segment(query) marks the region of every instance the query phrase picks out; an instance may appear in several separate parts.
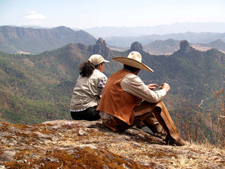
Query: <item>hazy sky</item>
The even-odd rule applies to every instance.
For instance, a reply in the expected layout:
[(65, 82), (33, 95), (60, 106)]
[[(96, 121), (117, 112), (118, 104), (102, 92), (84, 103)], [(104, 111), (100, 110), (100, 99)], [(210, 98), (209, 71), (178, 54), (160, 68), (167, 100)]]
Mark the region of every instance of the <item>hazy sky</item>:
[(66, 26), (72, 28), (78, 28), (82, 29), (86, 28), (106, 26), (114, 26), (119, 27), (123, 26), (127, 27), (146, 26), (152, 26), (176, 23), (177, 22), (183, 23), (184, 22), (225, 22), (225, 0), (148, 0), (0, 0), (0, 26), (7, 25), (13, 25), (17, 26), (28, 25), (32, 25), (46, 27)]

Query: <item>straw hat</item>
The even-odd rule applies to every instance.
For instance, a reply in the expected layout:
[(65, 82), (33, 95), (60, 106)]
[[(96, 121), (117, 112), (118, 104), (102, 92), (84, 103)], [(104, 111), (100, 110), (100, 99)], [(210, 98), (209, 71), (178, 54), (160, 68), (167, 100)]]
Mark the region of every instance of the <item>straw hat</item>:
[(154, 72), (153, 70), (146, 65), (142, 63), (142, 57), (140, 53), (135, 51), (133, 51), (129, 53), (128, 57), (117, 57), (111, 58), (116, 61), (127, 65), (130, 66), (140, 69), (152, 72)]
[(92, 64), (96, 66), (97, 65), (101, 64), (103, 62), (109, 62), (109, 61), (104, 59), (103, 56), (102, 56), (98, 54), (93, 54), (93, 56), (92, 54), (88, 60), (92, 63)]

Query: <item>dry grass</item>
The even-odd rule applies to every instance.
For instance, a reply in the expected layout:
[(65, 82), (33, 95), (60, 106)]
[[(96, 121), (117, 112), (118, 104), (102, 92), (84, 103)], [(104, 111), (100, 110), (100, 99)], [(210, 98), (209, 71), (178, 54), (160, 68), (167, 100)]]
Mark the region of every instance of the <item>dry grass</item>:
[(214, 93), (215, 99), (215, 103), (208, 108), (208, 109), (203, 112), (199, 109), (199, 105), (196, 106), (196, 108), (191, 107), (190, 103), (189, 103), (185, 100), (183, 100), (183, 106), (180, 106), (179, 114), (175, 112), (172, 112), (173, 117), (174, 115), (174, 120), (177, 127), (181, 132), (182, 137), (190, 142), (205, 144), (210, 144), (214, 145), (219, 148), (225, 148), (225, 96), (224, 91), (225, 90), (221, 89), (220, 90)]

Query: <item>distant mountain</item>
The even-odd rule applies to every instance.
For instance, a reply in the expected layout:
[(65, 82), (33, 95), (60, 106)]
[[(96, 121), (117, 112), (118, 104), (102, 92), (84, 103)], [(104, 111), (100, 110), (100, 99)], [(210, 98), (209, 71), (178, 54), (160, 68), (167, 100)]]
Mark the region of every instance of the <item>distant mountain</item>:
[(109, 37), (134, 37), (150, 35), (156, 34), (161, 35), (179, 33), (193, 32), (196, 33), (209, 32), (220, 33), (224, 33), (225, 31), (225, 22), (201, 22), (193, 23), (188, 22), (184, 23), (176, 23), (168, 25), (161, 25), (150, 27), (97, 27), (85, 29), (83, 30), (91, 34), (96, 37), (96, 38), (101, 37), (105, 39)]
[[(96, 40), (93, 36), (81, 30), (79, 31), (75, 31), (69, 28), (63, 26), (49, 29), (45, 28), (30, 28), (7, 26), (0, 26), (0, 51), (8, 53), (31, 54), (37, 54), (42, 52), (56, 49), (64, 46), (70, 43), (81, 43), (87, 45), (95, 45)], [(105, 40), (106, 44), (113, 50), (123, 51), (128, 50), (132, 43), (137, 41), (144, 45), (144, 50), (152, 54), (171, 54), (179, 49), (179, 41), (183, 40), (187, 40), (189, 42), (199, 50), (207, 50), (211, 48), (216, 48), (224, 52), (225, 33), (198, 33), (188, 32), (186, 33), (182, 33), (159, 35), (155, 34), (135, 37), (107, 37)], [(127, 31), (124, 26), (124, 36)], [(217, 41), (219, 38), (220, 42)]]
[(218, 39), (223, 40), (221, 41), (225, 42), (225, 33), (208, 33), (210, 32), (200, 33), (187, 32), (185, 33), (178, 33), (161, 35), (152, 34), (154, 35), (149, 35), (134, 37), (109, 37), (105, 38), (106, 43), (109, 45), (121, 47), (129, 47), (133, 42), (137, 41), (144, 45), (146, 45), (154, 41), (159, 40), (165, 41), (166, 40), (171, 39), (180, 41), (183, 40), (187, 40), (189, 43), (194, 44), (202, 44), (209, 43)]
[(177, 109), (183, 100), (187, 100), (192, 105), (196, 105), (202, 103), (200, 107), (205, 108), (214, 103), (214, 98), (213, 93), (224, 87), (225, 71), (225, 54), (214, 49), (204, 52), (199, 51), (191, 47), (187, 41), (181, 41), (180, 45), (180, 49), (175, 52), (171, 55), (151, 55), (143, 50), (142, 45), (138, 42), (134, 42), (128, 50), (124, 51), (118, 51), (110, 50), (103, 39), (98, 39), (95, 45), (91, 45), (87, 46), (80, 43), (74, 44), (70, 44), (52, 51), (47, 51), (37, 55), (20, 55), (0, 53), (0, 119), (16, 123), (39, 123), (47, 120), (60, 119), (69, 119), (69, 106), (73, 88), (79, 73), (78, 66), (84, 61), (88, 59), (91, 54), (96, 53), (101, 54), (110, 61), (105, 68), (105, 73), (108, 77), (114, 72), (122, 68), (122, 65), (112, 60), (112, 57), (119, 56), (127, 57), (128, 53), (132, 50), (139, 51), (143, 57), (143, 62), (152, 68), (154, 72), (141, 71), (139, 75), (147, 84), (152, 83), (156, 83), (160, 85), (164, 82), (168, 82), (171, 86), (171, 90), (165, 99), (165, 103), (172, 102), (174, 109)]
[(80, 30), (81, 31), (75, 31), (69, 28), (63, 26), (50, 29), (41, 29), (27, 28), (19, 27), (5, 26), (1, 26), (0, 29), (0, 51), (2, 51), (8, 53), (28, 53), (35, 54), (59, 48), (65, 46), (66, 44), (73, 43), (82, 43), (87, 45), (91, 45), (95, 44), (96, 40), (94, 37), (84, 31)]
[(219, 50), (224, 53), (225, 53), (225, 42), (221, 41), (223, 40), (218, 39), (209, 43), (203, 44), (193, 44), (192, 46), (197, 49), (203, 51), (204, 51), (214, 48)]
[(180, 49), (179, 48), (180, 41), (175, 40), (171, 39), (170, 39), (163, 41), (161, 40), (157, 40), (152, 42), (148, 44), (143, 46), (143, 50), (151, 54), (158, 55), (167, 55), (171, 54), (176, 51)]
[[(180, 41), (175, 40), (171, 39), (169, 39), (164, 41), (162, 40), (157, 40), (152, 42), (148, 44), (143, 46), (143, 50), (151, 54), (158, 55), (166, 55), (171, 54), (178, 50), (179, 49)], [(190, 45), (198, 50), (204, 51), (209, 50), (213, 48), (217, 49), (224, 53), (225, 53), (225, 42), (221, 41), (223, 40), (218, 39), (218, 40), (210, 42), (211, 43), (201, 44), (192, 44)]]
[(218, 39), (217, 40), (209, 43), (205, 45), (202, 46), (206, 46), (219, 49), (220, 50), (225, 52), (225, 42), (221, 41), (223, 40)]

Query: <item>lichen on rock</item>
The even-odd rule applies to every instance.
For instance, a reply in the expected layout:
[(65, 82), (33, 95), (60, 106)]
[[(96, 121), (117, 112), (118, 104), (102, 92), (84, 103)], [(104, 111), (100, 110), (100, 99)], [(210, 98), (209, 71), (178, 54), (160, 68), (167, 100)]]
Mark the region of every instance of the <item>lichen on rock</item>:
[(165, 145), (164, 141), (140, 129), (134, 127), (124, 132), (116, 133), (105, 128), (100, 121), (95, 121), (91, 122), (87, 121), (63, 120), (57, 120), (53, 121), (49, 121), (39, 124), (32, 125), (0, 123), (0, 168), (96, 168), (118, 168), (116, 169), (125, 168), (131, 169), (136, 168), (142, 169), (147, 168), (222, 168), (225, 164), (225, 150), (219, 150), (209, 145), (205, 146), (193, 144), (181, 147)]

